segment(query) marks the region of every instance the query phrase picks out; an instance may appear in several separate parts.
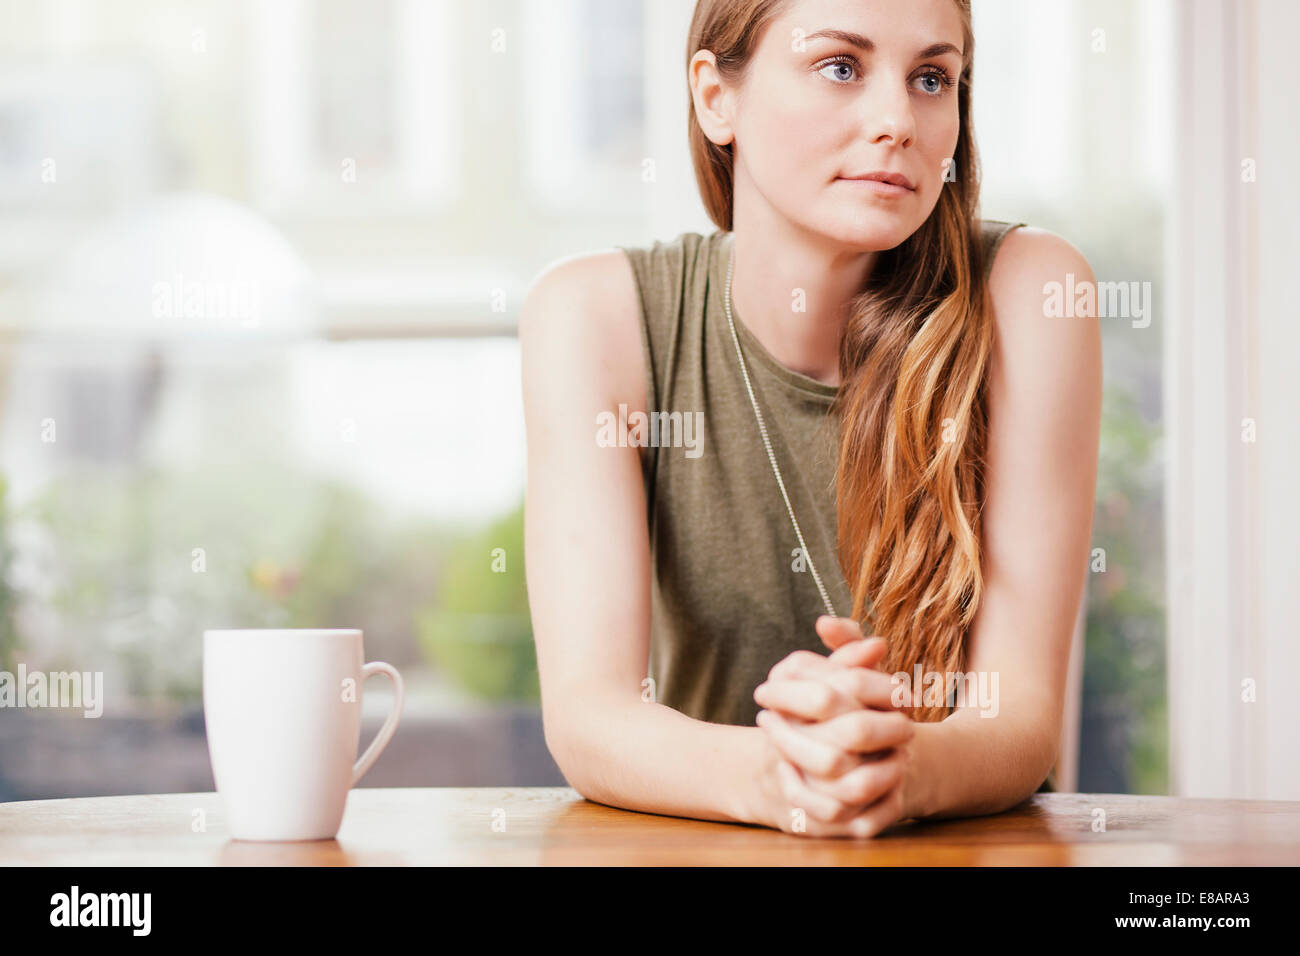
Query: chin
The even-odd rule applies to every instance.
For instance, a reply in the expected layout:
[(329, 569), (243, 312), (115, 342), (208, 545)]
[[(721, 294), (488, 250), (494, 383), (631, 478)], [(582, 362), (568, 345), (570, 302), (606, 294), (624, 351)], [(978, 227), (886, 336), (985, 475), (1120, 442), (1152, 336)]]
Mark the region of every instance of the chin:
[(862, 251), (882, 251), (894, 248), (903, 242), (919, 227), (920, 223), (911, 223), (910, 218), (895, 214), (872, 214), (844, 222), (842, 218), (820, 231), (840, 243), (858, 248)]

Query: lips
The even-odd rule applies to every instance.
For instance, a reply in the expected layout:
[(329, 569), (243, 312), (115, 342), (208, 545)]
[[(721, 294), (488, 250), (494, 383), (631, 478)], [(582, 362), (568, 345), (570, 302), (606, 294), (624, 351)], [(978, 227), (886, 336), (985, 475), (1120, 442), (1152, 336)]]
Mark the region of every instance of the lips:
[(846, 180), (853, 181), (876, 182), (901, 187), (910, 191), (915, 191), (915, 186), (910, 179), (900, 173), (880, 170), (842, 177)]

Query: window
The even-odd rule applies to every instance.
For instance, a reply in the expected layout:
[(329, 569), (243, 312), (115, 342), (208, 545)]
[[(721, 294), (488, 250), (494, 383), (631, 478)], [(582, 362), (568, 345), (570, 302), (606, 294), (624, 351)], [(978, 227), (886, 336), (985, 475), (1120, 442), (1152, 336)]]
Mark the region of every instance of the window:
[(1168, 0), (1119, 5), (1073, 0), (1008, 0), (974, 5), (975, 46), (974, 123), (983, 168), (982, 211), (987, 218), (1021, 221), (1059, 233), (1084, 252), (1099, 282), (1121, 282), (1138, 291), (1145, 314), (1102, 317), (1105, 394), (1096, 504), (1090, 554), (1079, 557), (1088, 566), (1077, 789), (1087, 792), (1168, 793), (1164, 551), (1163, 330), (1166, 319), (1164, 238), (1170, 214), (1175, 92), (1170, 81), (1175, 18)]
[(558, 0), (525, 4), (520, 56), (520, 81), (530, 186), (541, 204), (553, 209), (641, 208), (640, 182), (645, 154), (644, 129), (643, 0)]
[(453, 40), (458, 12), (448, 0), (286, 0), (282, 3), (252, 5), (253, 95), (251, 99), (255, 193), (260, 206), (272, 214), (318, 217), (408, 216), (437, 212), (459, 194), (460, 145), (455, 109), (463, 86), (453, 58), (458, 46)]

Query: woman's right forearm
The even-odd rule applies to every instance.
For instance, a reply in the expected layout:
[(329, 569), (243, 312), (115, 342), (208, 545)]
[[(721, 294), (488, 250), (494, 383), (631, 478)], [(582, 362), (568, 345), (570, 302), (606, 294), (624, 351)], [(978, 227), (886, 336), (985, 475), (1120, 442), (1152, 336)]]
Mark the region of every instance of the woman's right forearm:
[(626, 809), (676, 816), (732, 822), (761, 823), (757, 787), (763, 744), (761, 728), (714, 724), (696, 720), (666, 706), (630, 695), (578, 702), (576, 696), (563, 701), (564, 714), (548, 719), (547, 738), (554, 757), (572, 786), (590, 800)]

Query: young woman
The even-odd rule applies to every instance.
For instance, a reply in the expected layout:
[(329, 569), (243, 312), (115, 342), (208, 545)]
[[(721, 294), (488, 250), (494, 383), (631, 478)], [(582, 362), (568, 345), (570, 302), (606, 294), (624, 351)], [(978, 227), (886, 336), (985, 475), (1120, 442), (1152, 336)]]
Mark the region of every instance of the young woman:
[[(903, 819), (998, 812), (1043, 786), (1056, 758), (1070, 638), (1083, 591), (1095, 482), (1101, 399), (1100, 335), (1096, 317), (1047, 318), (1046, 284), (1094, 281), (1087, 262), (1068, 242), (1041, 230), (978, 219), (978, 160), (970, 121), (972, 48), (969, 0), (698, 0), (689, 38), (690, 141), (699, 188), (717, 232), (567, 258), (547, 269), (531, 289), (520, 318), (528, 454), (526, 561), (548, 746), (570, 783), (589, 799), (633, 810), (763, 825), (813, 836), (870, 836)], [(951, 681), (973, 673), (997, 700), (954, 695)], [(941, 675), (941, 695), (923, 693), (931, 674)], [(890, 676), (924, 674), (923, 687)]]

